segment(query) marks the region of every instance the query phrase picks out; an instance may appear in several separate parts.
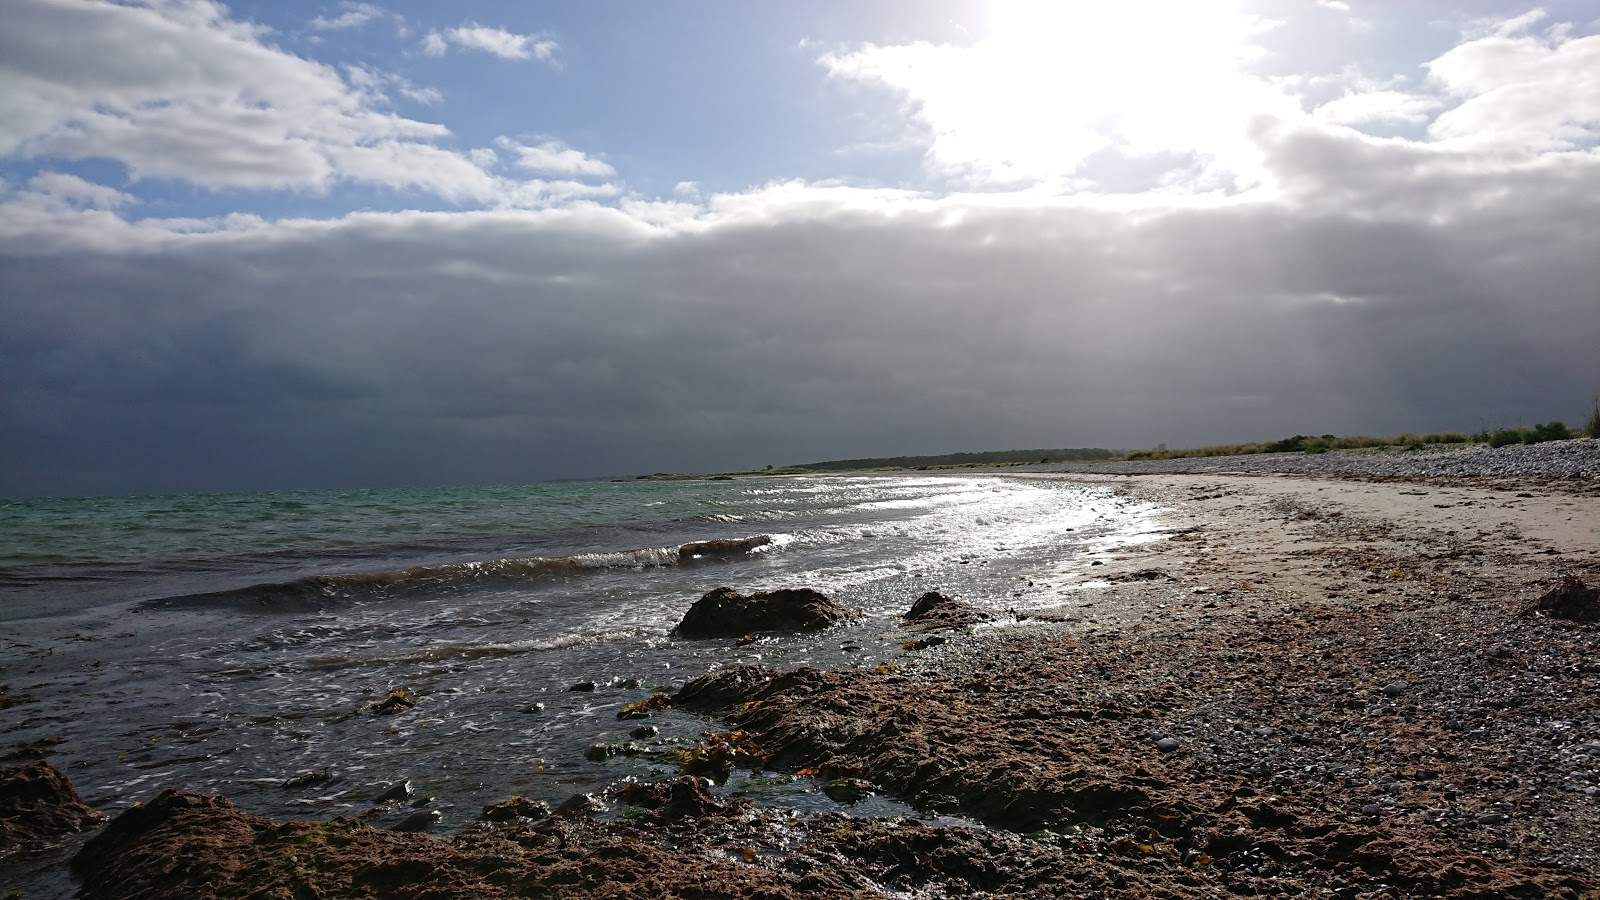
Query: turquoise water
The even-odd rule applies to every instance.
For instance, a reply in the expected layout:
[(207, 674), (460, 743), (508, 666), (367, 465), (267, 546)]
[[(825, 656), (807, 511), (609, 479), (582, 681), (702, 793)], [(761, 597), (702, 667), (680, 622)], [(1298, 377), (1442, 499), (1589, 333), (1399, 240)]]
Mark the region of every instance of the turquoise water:
[[(756, 477), (724, 482), (565, 483), (508, 487), (11, 501), (0, 507), (0, 679), (11, 706), (0, 710), (0, 752), (41, 740), (91, 804), (112, 814), (169, 786), (221, 793), (246, 810), (276, 817), (321, 818), (363, 812), (383, 785), (408, 777), (456, 829), (487, 804), (515, 793), (558, 802), (627, 777), (660, 778), (675, 774), (669, 757), (717, 724), (672, 711), (658, 718), (650, 755), (590, 761), (583, 751), (595, 742), (624, 740), (635, 723), (615, 719), (621, 705), (726, 665), (845, 667), (908, 662), (898, 618), (923, 591), (937, 589), (1004, 614), (1073, 602), (1084, 594), (1095, 555), (1148, 536), (1155, 511), (1096, 484), (981, 475)], [(675, 638), (670, 631), (694, 599), (723, 584), (745, 591), (807, 585), (865, 613), (857, 624), (813, 634), (764, 634), (751, 644)], [(758, 788), (763, 802), (812, 810), (834, 807), (808, 779)], [(394, 717), (374, 716), (370, 706), (398, 687), (419, 697), (416, 708)], [(680, 549), (689, 542), (756, 537), (740, 552), (697, 557)], [(329, 779), (298, 790), (283, 787), (296, 774), (325, 768)], [(879, 798), (865, 813), (910, 812)], [(568, 691), (575, 682), (595, 682), (593, 692)]]

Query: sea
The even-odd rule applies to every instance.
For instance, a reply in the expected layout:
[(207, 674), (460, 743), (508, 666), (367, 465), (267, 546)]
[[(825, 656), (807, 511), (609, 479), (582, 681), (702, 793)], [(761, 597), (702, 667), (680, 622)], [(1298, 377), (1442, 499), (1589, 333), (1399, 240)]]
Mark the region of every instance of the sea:
[[(0, 500), (0, 750), (14, 766), (32, 746), (67, 774), (89, 804), (112, 815), (171, 787), (222, 794), (245, 811), (278, 818), (323, 819), (366, 812), (390, 785), (410, 781), (414, 794), (372, 819), (379, 826), (422, 808), (438, 809), (442, 834), (476, 819), (484, 805), (516, 795), (557, 803), (625, 779), (673, 777), (676, 755), (719, 727), (717, 722), (669, 709), (646, 723), (616, 717), (622, 706), (728, 665), (875, 667), (910, 662), (900, 617), (924, 591), (939, 590), (995, 612), (994, 629), (1027, 629), (1029, 611), (1069, 608), (1095, 593), (1095, 558), (1155, 535), (1160, 511), (1100, 483), (961, 471), (746, 477), (725, 480), (564, 482), (509, 486)], [(806, 586), (864, 614), (857, 623), (816, 633), (751, 635), (749, 641), (680, 639), (671, 631), (695, 599), (722, 585), (744, 592)], [(807, 813), (839, 808), (808, 779), (785, 773), (740, 774), (719, 790)], [(47, 855), (0, 863), (0, 883), (20, 884), (29, 896), (70, 896), (60, 861)], [(916, 815), (888, 797), (858, 803), (861, 815)], [(730, 553), (684, 553), (685, 544), (751, 538)], [(387, 716), (373, 708), (398, 689), (417, 699), (414, 707)], [(640, 753), (605, 756), (590, 747), (631, 741)], [(642, 723), (658, 733), (633, 738)]]

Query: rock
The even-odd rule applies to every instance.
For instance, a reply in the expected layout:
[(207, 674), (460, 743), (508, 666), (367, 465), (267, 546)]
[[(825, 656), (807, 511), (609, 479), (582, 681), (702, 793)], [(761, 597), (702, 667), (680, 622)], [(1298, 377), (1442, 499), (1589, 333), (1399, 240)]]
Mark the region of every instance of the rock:
[(1405, 693), (1410, 689), (1410, 684), (1403, 682), (1396, 682), (1387, 685), (1381, 689), (1384, 696), (1392, 698), (1397, 697)]
[(1181, 745), (1180, 741), (1171, 737), (1164, 737), (1156, 741), (1155, 746), (1161, 752), (1166, 753), (1176, 751)]
[(597, 688), (597, 683), (593, 681), (585, 681), (572, 684), (566, 690), (569, 692), (594, 692)]
[(709, 592), (692, 605), (673, 633), (689, 638), (737, 638), (756, 631), (793, 630), (818, 630), (851, 620), (856, 614), (835, 604), (823, 594), (807, 588), (789, 589), (743, 595), (725, 586)]
[(631, 756), (642, 752), (643, 748), (631, 742), (619, 743), (603, 742), (590, 745), (585, 752), (585, 757), (592, 761), (603, 761), (616, 756)]
[(747, 553), (757, 548), (772, 544), (772, 538), (766, 534), (751, 537), (735, 539), (724, 539), (687, 543), (680, 546), (678, 552), (680, 560)]
[(1362, 814), (1370, 817), (1374, 817), (1378, 815), (1379, 811), (1378, 805), (1369, 803), (1362, 806), (1361, 811)]
[(392, 826), (389, 830), (399, 832), (422, 832), (430, 829), (442, 819), (442, 813), (437, 810), (425, 810), (408, 815)]
[(546, 708), (544, 703), (540, 702), (536, 702), (524, 707), (522, 712), (531, 714), (543, 712)]
[(25, 845), (47, 841), (96, 827), (108, 818), (83, 802), (66, 776), (45, 762), (35, 762), (25, 766), (0, 768), (0, 853)]
[(1257, 736), (1264, 738), (1270, 737), (1276, 734), (1276, 729), (1271, 727), (1264, 726), (1257, 729), (1256, 732)]
[(953, 629), (992, 620), (990, 613), (937, 591), (930, 591), (918, 598), (901, 620), (903, 624), (923, 632)]
[(373, 706), (373, 713), (379, 715), (391, 715), (414, 707), (418, 701), (417, 697), (411, 692), (403, 687), (391, 691), (383, 700)]
[(321, 769), (305, 772), (285, 780), (282, 786), (285, 790), (295, 790), (329, 780), (332, 776), (331, 768), (325, 767)]
[(513, 796), (507, 800), (484, 806), (480, 819), (492, 822), (512, 821), (519, 818), (530, 819), (540, 819), (548, 817), (551, 813), (549, 806), (544, 801), (530, 799), (519, 796)]
[(1589, 587), (1575, 576), (1564, 576), (1557, 585), (1543, 595), (1527, 612), (1531, 614), (1545, 615), (1580, 622), (1600, 622), (1600, 590)]
[(654, 725), (641, 725), (634, 728), (630, 733), (630, 737), (637, 739), (644, 739), (657, 736), (660, 730)]
[(824, 794), (836, 802), (849, 804), (853, 804), (872, 795), (872, 785), (860, 779), (852, 778), (841, 778), (825, 783), (822, 789)]
[(602, 809), (604, 805), (591, 794), (575, 794), (555, 808), (553, 815), (558, 817), (572, 819), (589, 818)]
[(374, 803), (401, 802), (411, 797), (413, 790), (412, 782), (408, 780), (402, 780), (391, 784), (375, 798)]
[(652, 783), (630, 782), (618, 788), (615, 795), (628, 805), (650, 810), (661, 820), (675, 821), (687, 818), (700, 818), (723, 813), (728, 808), (716, 800), (710, 789), (711, 782), (703, 778), (684, 775), (666, 783)]

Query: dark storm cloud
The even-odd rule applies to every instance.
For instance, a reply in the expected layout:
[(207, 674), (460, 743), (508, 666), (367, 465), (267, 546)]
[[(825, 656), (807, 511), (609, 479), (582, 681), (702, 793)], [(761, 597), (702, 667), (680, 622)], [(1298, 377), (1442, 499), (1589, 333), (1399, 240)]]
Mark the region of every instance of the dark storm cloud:
[(359, 214), (331, 222), (247, 223), (187, 235), (94, 212), (58, 211), (8, 235), (0, 254), (5, 493), (505, 480), (805, 462), (816, 458), (1031, 446), (1185, 444), (1308, 433), (1461, 427), (1575, 417), (1600, 383), (1600, 265), (1600, 160), (1590, 151), (1501, 167), (1327, 129), (1261, 132), (1279, 200), (1201, 199), (1119, 209), (1104, 202), (950, 197), (784, 186), (716, 200), (696, 218), (644, 225), (670, 209), (585, 207), (529, 212)]

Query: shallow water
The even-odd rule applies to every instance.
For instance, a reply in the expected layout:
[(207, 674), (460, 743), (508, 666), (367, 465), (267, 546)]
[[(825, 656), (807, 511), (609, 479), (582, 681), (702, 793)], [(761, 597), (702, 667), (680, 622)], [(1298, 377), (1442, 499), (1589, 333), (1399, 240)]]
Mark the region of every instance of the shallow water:
[[(51, 757), (91, 805), (113, 814), (170, 786), (222, 793), (245, 810), (275, 817), (325, 818), (364, 811), (385, 784), (406, 778), (445, 815), (441, 832), (474, 820), (484, 804), (518, 794), (556, 802), (629, 776), (658, 779), (675, 773), (670, 757), (717, 724), (672, 710), (656, 718), (651, 755), (588, 761), (583, 750), (595, 742), (625, 740), (637, 722), (616, 719), (621, 705), (720, 667), (745, 663), (836, 668), (904, 661), (898, 617), (925, 590), (938, 589), (999, 612), (1073, 603), (1095, 553), (1149, 537), (1153, 509), (1092, 484), (973, 475), (913, 476), (764, 477), (727, 482), (587, 483), (463, 489), (21, 502), (5, 505), (0, 580), (0, 682), (19, 703), (0, 712), (0, 749), (59, 737)], [(694, 599), (720, 584), (748, 590), (807, 585), (867, 614), (859, 624), (811, 635), (769, 635), (749, 645), (674, 639), (668, 633)], [(737, 775), (723, 790), (802, 810), (838, 809), (810, 780)], [(771, 544), (728, 556), (682, 560), (677, 547), (688, 541), (770, 535)], [(416, 693), (418, 706), (395, 716), (375, 716), (368, 707), (398, 687)], [(892, 800), (877, 797), (854, 810), (867, 816), (910, 813)], [(326, 767), (328, 781), (285, 790), (286, 778)], [(566, 690), (583, 680), (599, 683), (592, 693)]]

